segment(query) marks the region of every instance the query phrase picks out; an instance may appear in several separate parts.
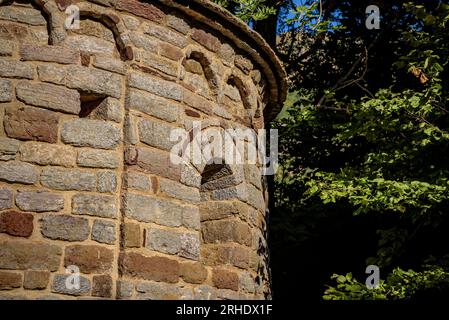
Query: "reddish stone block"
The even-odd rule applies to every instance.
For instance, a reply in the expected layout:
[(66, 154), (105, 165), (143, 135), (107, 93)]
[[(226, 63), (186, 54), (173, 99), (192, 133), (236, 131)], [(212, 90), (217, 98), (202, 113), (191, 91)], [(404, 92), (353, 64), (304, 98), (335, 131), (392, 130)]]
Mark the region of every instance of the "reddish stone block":
[(28, 213), (18, 212), (19, 211), (9, 210), (11, 211), (2, 212), (0, 215), (0, 232), (9, 234), (13, 236), (28, 237), (32, 235), (33, 229), (33, 215)]
[(126, 276), (135, 277), (147, 280), (159, 281), (163, 282), (174, 283), (178, 282), (179, 278), (179, 263), (175, 260), (157, 256), (148, 257), (135, 253), (121, 253), (119, 267), (121, 273)]
[(219, 268), (214, 268), (213, 270), (212, 277), (212, 281), (215, 286), (220, 289), (229, 289), (237, 291), (239, 286), (239, 278), (237, 274), (237, 273), (225, 269)]
[(8, 137), (26, 140), (34, 140), (55, 143), (57, 140), (59, 116), (53, 112), (31, 107), (24, 107), (10, 106), (5, 109), (5, 115), (4, 126)]

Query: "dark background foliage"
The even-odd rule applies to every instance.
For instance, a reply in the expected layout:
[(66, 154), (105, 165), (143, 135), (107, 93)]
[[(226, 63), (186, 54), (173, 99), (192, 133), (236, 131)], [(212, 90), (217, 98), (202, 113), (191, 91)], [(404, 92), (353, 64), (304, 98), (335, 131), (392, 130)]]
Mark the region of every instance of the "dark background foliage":
[[(299, 1), (265, 0), (256, 1), (230, 0), (227, 5), (263, 35), (281, 58), (289, 75), (290, 93), (283, 111), (272, 125), (279, 130), (280, 169), (272, 184), (272, 206), (270, 216), (270, 239), (273, 292), (275, 299), (294, 298), (310, 301), (325, 299), (443, 299), (448, 293), (448, 225), (447, 208), (449, 197), (449, 133), (448, 78), (449, 40), (449, 1), (433, 0), (417, 0), (409, 2), (390, 0)], [(365, 287), (365, 269), (370, 263), (379, 266), (382, 280), (378, 289), (370, 290)], [(380, 8), (380, 29), (369, 30), (365, 25), (367, 17), (365, 10), (371, 4)]]

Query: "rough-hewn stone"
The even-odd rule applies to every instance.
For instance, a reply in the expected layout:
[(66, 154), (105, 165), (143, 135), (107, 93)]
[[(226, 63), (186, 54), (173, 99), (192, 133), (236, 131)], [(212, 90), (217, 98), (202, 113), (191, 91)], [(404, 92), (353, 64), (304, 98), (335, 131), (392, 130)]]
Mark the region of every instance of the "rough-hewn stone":
[(190, 31), (190, 27), (188, 23), (184, 20), (176, 16), (170, 15), (168, 15), (166, 19), (167, 21), (167, 25), (175, 30), (184, 34), (186, 34)]
[(35, 26), (45, 26), (47, 22), (39, 10), (29, 7), (4, 6), (0, 8), (0, 19), (8, 20), (10, 21), (23, 23)]
[(12, 55), (15, 50), (16, 45), (14, 41), (3, 39), (2, 40), (0, 43), (0, 56), (12, 56)]
[(27, 269), (57, 271), (60, 265), (61, 253), (62, 253), (61, 248), (55, 245), (39, 242), (8, 241), (2, 241), (0, 244), (0, 264), (0, 268), (5, 269), (10, 269), (23, 270)]
[(86, 219), (67, 215), (53, 215), (42, 218), (41, 223), (42, 224), (41, 231), (44, 237), (52, 239), (70, 241), (83, 241), (87, 239), (89, 235), (90, 230), (88, 221)]
[(228, 44), (224, 43), (226, 44), (222, 44), (218, 52), (219, 57), (221, 58), (223, 63), (229, 66), (230, 66), (234, 63), (235, 53), (234, 49)]
[(99, 220), (95, 220), (93, 224), (92, 231), (92, 240), (96, 241), (100, 243), (110, 244), (114, 244), (116, 240), (116, 238), (115, 223), (109, 221)]
[(109, 218), (116, 218), (117, 214), (116, 198), (112, 196), (101, 195), (83, 194), (78, 194), (72, 197), (72, 214), (95, 216)]
[(26, 142), (28, 143), (23, 143), (20, 147), (21, 160), (27, 162), (35, 163), (41, 165), (53, 165), (58, 166), (71, 167), (75, 166), (76, 160), (76, 150), (69, 147), (36, 142)]
[(128, 299), (132, 297), (134, 289), (134, 284), (128, 281), (127, 281), (120, 280), (116, 282), (116, 291), (117, 295), (116, 295), (118, 299)]
[(236, 202), (212, 201), (208, 201), (210, 202), (200, 204), (201, 221), (213, 220), (217, 220), (238, 215), (244, 211), (244, 206)]
[(182, 90), (180, 86), (172, 82), (167, 81), (144, 75), (136, 72), (132, 72), (129, 76), (129, 85), (134, 88), (144, 90), (157, 95), (167, 98), (179, 101), (183, 100), (182, 99)]
[(175, 260), (157, 256), (147, 257), (137, 253), (120, 253), (120, 271), (126, 276), (141, 278), (141, 279), (174, 283), (178, 282), (179, 276), (179, 263)]
[(48, 285), (50, 277), (50, 272), (46, 271), (39, 271), (29, 270), (24, 272), (24, 283), (23, 285), (25, 289), (30, 290), (40, 290), (45, 289)]
[(13, 94), (13, 89), (11, 81), (7, 80), (0, 79), (0, 102), (8, 102), (12, 100)]
[(136, 172), (128, 172), (123, 175), (123, 183), (126, 188), (130, 189), (134, 189), (144, 191), (149, 191), (151, 187), (151, 183), (149, 178), (147, 175), (138, 173)]
[(37, 168), (33, 165), (26, 163), (15, 161), (9, 161), (7, 162), (0, 162), (0, 180), (15, 183), (29, 184), (33, 184), (37, 183), (39, 176), (39, 172)]
[(144, 222), (154, 222), (158, 224), (173, 227), (181, 226), (184, 208), (176, 203), (168, 200), (162, 199), (130, 193), (128, 193), (124, 198), (124, 212), (127, 217)]
[(217, 221), (209, 222), (204, 222), (202, 232), (203, 230), (203, 238), (206, 243), (223, 242), (233, 241), (245, 245), (251, 245), (251, 234), (249, 226), (245, 223), (237, 221), (232, 221), (221, 220)]
[(161, 252), (169, 254), (176, 254), (180, 252), (181, 246), (181, 234), (177, 232), (170, 230), (159, 229), (153, 228), (149, 228), (146, 233), (146, 246), (150, 249)]
[(217, 288), (222, 289), (229, 289), (237, 291), (239, 287), (239, 279), (237, 273), (221, 268), (214, 268), (212, 272), (212, 281)]
[(122, 106), (119, 100), (115, 99), (116, 98), (107, 97), (95, 108), (89, 116), (90, 118), (95, 119), (101, 120), (112, 121), (119, 123), (122, 121)]
[(175, 61), (179, 61), (184, 56), (182, 51), (177, 47), (174, 46), (167, 43), (164, 43), (162, 42), (159, 47), (160, 54), (165, 57)]
[(4, 127), (8, 137), (24, 140), (35, 140), (53, 143), (57, 140), (59, 116), (51, 111), (30, 107), (22, 107), (7, 106), (5, 110)]
[(194, 288), (194, 299), (197, 300), (213, 300), (217, 299), (217, 290), (214, 288), (208, 285), (202, 285)]
[(153, 25), (148, 25), (144, 32), (149, 35), (157, 38), (165, 42), (169, 43), (178, 47), (183, 48), (187, 46), (187, 41), (185, 37), (179, 34), (164, 27)]
[(0, 188), (0, 210), (8, 209), (12, 208), (13, 202), (13, 193), (11, 189), (7, 188)]
[(136, 58), (136, 61), (140, 62), (144, 65), (153, 68), (166, 74), (173, 77), (176, 77), (178, 73), (178, 64), (172, 61), (149, 52), (139, 52)]
[(197, 230), (200, 228), (200, 212), (198, 208), (196, 207), (186, 207), (188, 206), (184, 207), (182, 221), (183, 219), (183, 225), (188, 228), (192, 229)]
[(200, 284), (204, 282), (206, 280), (208, 273), (206, 269), (201, 263), (193, 262), (186, 262), (180, 264), (180, 274), (184, 281), (190, 283), (196, 284)]
[(33, 79), (34, 77), (34, 72), (33, 68), (30, 63), (23, 62), (19, 62), (11, 60), (3, 59), (5, 58), (0, 57), (0, 77), (14, 78), (18, 78)]
[(69, 89), (51, 84), (37, 83), (38, 84), (26, 81), (21, 81), (17, 84), (16, 91), (17, 98), (27, 104), (45, 108), (52, 110), (64, 112), (72, 114), (78, 114), (80, 111), (80, 95), (78, 91)]
[(64, 143), (80, 147), (88, 147), (104, 149), (113, 149), (120, 143), (121, 133), (119, 129), (111, 124), (103, 121), (87, 119), (75, 119), (64, 122), (61, 133), (61, 138)]
[(170, 134), (176, 127), (171, 126), (164, 123), (148, 120), (141, 120), (139, 123), (139, 130), (140, 140), (145, 143), (149, 145), (163, 150), (170, 151), (176, 142), (174, 141), (170, 141)]
[(25, 43), (21, 44), (20, 51), (21, 59), (23, 60), (52, 62), (64, 64), (71, 64), (79, 62), (79, 52), (71, 49), (57, 46), (29, 44)]
[(32, 234), (33, 230), (33, 215), (28, 213), (19, 212), (14, 210), (10, 210), (12, 211), (7, 211), (0, 213), (0, 232), (9, 234), (13, 236), (28, 237)]
[(66, 247), (65, 252), (64, 264), (66, 267), (72, 265), (77, 265), (82, 273), (103, 273), (108, 272), (111, 270), (113, 263), (113, 251), (104, 247), (100, 246), (88, 245), (72, 245)]
[(0, 160), (6, 161), (15, 159), (18, 152), (20, 143), (18, 140), (6, 138), (7, 137), (0, 137)]
[(89, 93), (93, 93), (99, 95), (104, 95), (116, 98), (119, 98), (121, 94), (121, 76), (110, 72), (88, 68), (81, 66), (70, 66), (67, 71), (65, 81), (65, 85), (70, 88), (77, 89)]
[(124, 242), (124, 246), (128, 248), (136, 247), (137, 248), (141, 246), (142, 244), (142, 237), (140, 228), (139, 224), (135, 223), (126, 223), (123, 225), (122, 232)]
[(112, 291), (113, 285), (111, 276), (107, 275), (95, 275), (97, 276), (93, 276), (92, 295), (93, 296), (97, 297), (110, 298), (112, 297)]
[(151, 197), (138, 194), (131, 193), (127, 193), (123, 199), (123, 203), (124, 213), (126, 217), (134, 219), (138, 221), (145, 222), (150, 222), (154, 221), (155, 212), (157, 205), (157, 199)]
[(137, 295), (137, 299), (142, 300), (180, 300), (181, 292), (179, 287), (173, 285), (161, 283), (139, 283), (136, 287)]
[(104, 193), (112, 193), (116, 192), (117, 188), (117, 177), (115, 173), (111, 171), (105, 171), (97, 173), (97, 177), (98, 182), (97, 189), (98, 191)]
[(33, 191), (35, 190), (18, 190), (16, 197), (16, 204), (20, 209), (24, 211), (40, 212), (61, 211), (64, 207), (64, 197), (60, 194), (58, 194), (41, 190)]
[(57, 190), (65, 190), (88, 191), (94, 191), (96, 188), (96, 177), (93, 173), (77, 169), (69, 169), (54, 167), (47, 167), (43, 169), (41, 176), (41, 184), (49, 188)]
[(119, 166), (120, 162), (120, 158), (118, 153), (109, 151), (102, 150), (88, 149), (83, 149), (79, 151), (77, 161), (78, 165), (82, 167), (103, 168), (115, 169)]
[(236, 67), (237, 67), (242, 70), (245, 74), (249, 74), (252, 69), (253, 69), (253, 65), (251, 61), (244, 57), (240, 55), (236, 55), (238, 56), (235, 56), (235, 60), (234, 62)]
[(154, 150), (150, 150), (145, 148), (132, 148), (127, 151), (126, 155), (126, 159), (127, 163), (131, 165), (135, 165), (140, 168), (144, 171), (150, 173), (156, 174), (166, 178), (171, 179), (176, 181), (180, 179), (181, 173), (181, 169), (179, 165), (173, 164), (170, 158), (170, 154), (166, 152)]
[(125, 63), (120, 60), (110, 58), (106, 56), (104, 56), (96, 55), (93, 64), (97, 68), (113, 72), (124, 75), (126, 72), (126, 67)]
[(143, 112), (144, 113), (168, 122), (173, 122), (177, 120), (179, 111), (176, 105), (168, 102), (168, 101), (148, 93), (144, 93), (140, 91), (134, 90), (130, 90), (127, 96), (127, 108)]
[(87, 295), (90, 291), (91, 287), (91, 284), (89, 279), (83, 276), (79, 276), (79, 285), (73, 281), (73, 275), (67, 274), (56, 274), (53, 279), (51, 290), (52, 292), (70, 295), (77, 296)]
[(181, 246), (179, 254), (181, 256), (188, 259), (198, 260), (200, 255), (200, 239), (198, 233), (185, 233), (181, 234)]
[(168, 179), (160, 179), (160, 192), (170, 197), (189, 202), (196, 203), (200, 201), (199, 189), (187, 187), (181, 184)]
[(205, 47), (209, 50), (215, 52), (217, 52), (220, 48), (221, 43), (220, 42), (217, 37), (216, 37), (205, 31), (200, 29), (195, 29), (192, 35), (192, 38)]
[(245, 271), (240, 274), (240, 287), (244, 290), (250, 293), (254, 293), (256, 288), (256, 283), (253, 276), (248, 272)]
[(11, 290), (15, 288), (18, 288), (22, 286), (22, 274), (14, 272), (2, 271), (0, 271), (0, 290)]
[(131, 0), (118, 0), (117, 4), (116, 6), (118, 10), (123, 10), (144, 18), (157, 22), (162, 22), (165, 15), (164, 13), (153, 5), (146, 3), (142, 3)]

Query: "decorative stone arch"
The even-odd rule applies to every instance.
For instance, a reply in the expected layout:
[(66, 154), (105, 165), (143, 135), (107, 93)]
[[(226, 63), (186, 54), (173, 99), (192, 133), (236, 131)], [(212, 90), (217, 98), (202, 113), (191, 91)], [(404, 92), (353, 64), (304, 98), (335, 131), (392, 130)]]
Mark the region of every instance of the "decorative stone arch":
[(252, 110), (255, 109), (253, 102), (251, 100), (251, 93), (248, 87), (243, 81), (239, 75), (238, 76), (235, 72), (230, 74), (230, 75), (226, 77), (225, 84), (226, 84), (234, 86), (238, 89), (244, 108), (248, 110)]
[(213, 61), (207, 52), (195, 46), (196, 47), (188, 47), (185, 55), (185, 59), (183, 61), (184, 65), (189, 59), (193, 60), (197, 62), (201, 65), (203, 72), (213, 96), (217, 96), (219, 89), (219, 78), (217, 72), (217, 68), (213, 66)]
[[(64, 29), (64, 15), (59, 11), (57, 6), (54, 2), (50, 2), (45, 0), (30, 0), (29, 2), (37, 9), (41, 11), (42, 15), (47, 22), (48, 36), (48, 44), (53, 45), (57, 45), (61, 43), (66, 37), (66, 33)], [(15, 0), (0, 0), (0, 6), (7, 6), (12, 4)]]
[[(123, 22), (119, 16), (115, 14), (112, 10), (98, 6), (88, 2), (80, 2), (76, 4), (80, 10), (80, 18), (89, 19), (100, 23), (112, 32), (115, 40), (116, 47), (120, 55), (121, 60), (125, 61), (134, 59), (133, 47), (130, 39), (125, 30), (126, 30), (125, 26)], [(61, 8), (65, 10), (68, 6)]]

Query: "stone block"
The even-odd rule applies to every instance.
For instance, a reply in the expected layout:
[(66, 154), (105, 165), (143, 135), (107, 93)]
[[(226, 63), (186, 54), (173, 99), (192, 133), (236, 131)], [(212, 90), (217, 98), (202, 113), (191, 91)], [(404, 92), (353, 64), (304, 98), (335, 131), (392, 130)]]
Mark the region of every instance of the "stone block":
[(83, 276), (79, 276), (79, 286), (74, 284), (70, 274), (56, 274), (53, 279), (51, 290), (52, 292), (57, 293), (70, 295), (77, 296), (82, 296), (86, 295), (90, 292), (91, 288), (91, 284), (89, 279)]
[(57, 140), (59, 116), (53, 112), (37, 108), (19, 106), (21, 107), (13, 106), (7, 106), (5, 110), (4, 127), (7, 135), (11, 138), (15, 138), (23, 140), (34, 140), (55, 143)]
[(9, 161), (7, 162), (0, 162), (0, 180), (1, 180), (13, 183), (29, 184), (33, 184), (37, 183), (39, 176), (39, 170), (33, 165), (26, 163), (15, 161)]
[(99, 192), (106, 193), (112, 193), (116, 192), (117, 188), (117, 177), (115, 173), (111, 171), (105, 171), (97, 173), (97, 178), (98, 182), (97, 189)]
[(104, 168), (113, 169), (118, 168), (120, 164), (120, 155), (116, 152), (107, 151), (103, 150), (89, 149), (83, 149), (79, 151), (77, 161), (78, 165), (82, 167), (100, 168)]
[(121, 130), (109, 123), (100, 120), (82, 119), (74, 119), (64, 122), (61, 133), (61, 138), (64, 143), (80, 147), (89, 147), (103, 149), (112, 149), (116, 148), (120, 141), (121, 137)]
[(32, 236), (33, 228), (33, 215), (28, 213), (19, 212), (14, 210), (6, 211), (0, 213), (0, 233), (6, 233), (13, 236), (26, 237)]
[(237, 273), (221, 268), (214, 268), (212, 272), (212, 281), (215, 286), (220, 289), (228, 289), (232, 290), (237, 291), (239, 287), (239, 278), (237, 274)]
[(23, 43), (20, 48), (20, 55), (22, 60), (29, 61), (36, 61), (53, 62), (63, 64), (74, 64), (79, 62), (80, 56), (78, 51), (68, 48), (50, 45), (39, 45)]
[(22, 285), (22, 274), (20, 273), (5, 271), (0, 271), (0, 290), (11, 290), (16, 288), (20, 288)]
[[(0, 57), (0, 77), (13, 78), (34, 79), (34, 70), (31, 64), (25, 62), (21, 62), (10, 60)], [(1, 7), (1, 9), (5, 7)]]
[(95, 275), (97, 276), (93, 276), (92, 287), (92, 296), (97, 297), (108, 298), (112, 298), (112, 293), (113, 285), (111, 276), (107, 275)]
[(45, 166), (50, 165), (58, 166), (71, 167), (75, 166), (76, 162), (76, 150), (70, 147), (36, 142), (29, 142), (23, 143), (20, 147), (21, 161), (29, 162)]
[(123, 275), (127, 276), (140, 278), (140, 279), (157, 281), (171, 283), (176, 283), (179, 279), (179, 263), (175, 260), (157, 256), (147, 257), (137, 253), (120, 253), (120, 263), (119, 268)]
[(66, 191), (70, 190), (81, 191), (94, 191), (96, 188), (96, 177), (94, 173), (89, 172), (78, 169), (70, 169), (54, 167), (45, 167), (41, 175), (41, 184), (46, 187), (57, 190), (62, 190)]
[(169, 122), (174, 122), (178, 119), (179, 109), (176, 105), (167, 101), (163, 99), (148, 93), (144, 93), (136, 90), (130, 89), (126, 101), (127, 108), (139, 111), (149, 115), (160, 119)]
[(110, 244), (114, 244), (116, 240), (116, 236), (115, 223), (113, 222), (101, 220), (95, 220), (93, 224), (92, 231), (92, 240), (96, 241), (100, 243)]
[(112, 250), (106, 248), (101, 246), (89, 245), (71, 245), (66, 247), (65, 252), (64, 266), (77, 265), (82, 273), (105, 273), (110, 272), (113, 266), (113, 259), (114, 255)]
[(41, 225), (41, 232), (44, 237), (56, 240), (75, 241), (82, 241), (87, 240), (90, 232), (90, 228), (87, 219), (65, 215), (52, 215), (41, 218), (42, 227)]
[(116, 198), (112, 196), (101, 195), (85, 194), (76, 194), (72, 199), (72, 214), (95, 216), (107, 218), (116, 218), (117, 212)]
[(34, 83), (27, 81), (21, 81), (17, 84), (16, 91), (17, 98), (27, 104), (52, 110), (59, 111), (71, 114), (79, 114), (80, 110), (80, 95), (78, 91), (69, 89), (51, 84), (41, 83)]
[(0, 137), (0, 160), (6, 161), (11, 160), (15, 160), (17, 154), (19, 150), (20, 141), (14, 139), (10, 139), (6, 137)]
[(11, 81), (4, 79), (0, 79), (0, 102), (8, 102), (12, 101), (13, 93), (13, 87)]
[(30, 290), (42, 290), (47, 288), (49, 282), (50, 276), (50, 272), (46, 271), (39, 271), (29, 270), (24, 272), (24, 283), (23, 285), (25, 289)]
[(41, 242), (6, 241), (1, 241), (0, 244), (0, 264), (0, 269), (5, 269), (26, 270), (26, 269), (55, 271), (59, 269), (62, 251), (60, 247), (54, 245)]
[(43, 190), (18, 190), (16, 197), (16, 204), (20, 209), (24, 211), (39, 212), (54, 212), (62, 210), (64, 207), (64, 199), (63, 195), (45, 191)]

